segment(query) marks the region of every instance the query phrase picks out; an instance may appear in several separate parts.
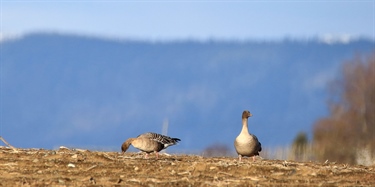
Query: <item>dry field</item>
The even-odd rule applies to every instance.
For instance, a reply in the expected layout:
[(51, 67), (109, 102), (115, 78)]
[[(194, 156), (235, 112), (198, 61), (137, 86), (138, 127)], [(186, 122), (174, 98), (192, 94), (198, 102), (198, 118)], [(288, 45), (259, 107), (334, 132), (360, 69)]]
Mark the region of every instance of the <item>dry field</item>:
[(14, 149), (0, 146), (0, 186), (232, 186), (359, 186), (375, 186), (375, 166), (370, 166), (348, 165), (331, 163), (295, 162), (291, 161), (258, 159), (254, 162), (247, 158), (239, 163), (235, 157), (204, 157), (193, 155), (160, 155), (159, 159), (155, 159), (155, 155), (151, 154), (148, 159), (144, 159), (142, 154), (134, 153), (104, 152), (75, 149), (61, 148), (57, 150), (31, 149)]

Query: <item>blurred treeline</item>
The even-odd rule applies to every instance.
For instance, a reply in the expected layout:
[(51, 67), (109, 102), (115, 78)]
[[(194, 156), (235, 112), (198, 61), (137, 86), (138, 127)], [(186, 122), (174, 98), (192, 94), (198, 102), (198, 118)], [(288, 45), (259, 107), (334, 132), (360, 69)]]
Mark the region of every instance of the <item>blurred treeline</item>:
[(328, 105), (330, 113), (328, 117), (318, 120), (314, 126), (313, 133), (313, 142), (314, 154), (318, 160), (328, 160), (353, 164), (365, 162), (368, 160), (374, 164), (375, 156), (375, 52), (370, 56), (358, 56), (344, 64), (342, 68), (341, 76), (336, 79), (329, 87), (329, 96)]
[[(327, 103), (329, 110), (328, 116), (317, 120), (313, 127), (313, 134), (312, 141), (309, 141), (307, 133), (303, 132), (297, 134), (291, 146), (271, 149), (265, 148), (261, 155), (262, 157), (270, 159), (287, 159), (301, 161), (326, 161), (342, 163), (371, 165), (375, 164), (375, 52), (369, 56), (358, 56), (346, 62), (341, 69), (340, 75), (328, 85), (328, 93), (329, 97)], [(233, 155), (228, 147), (221, 144), (208, 146), (202, 155), (207, 156), (226, 156)]]

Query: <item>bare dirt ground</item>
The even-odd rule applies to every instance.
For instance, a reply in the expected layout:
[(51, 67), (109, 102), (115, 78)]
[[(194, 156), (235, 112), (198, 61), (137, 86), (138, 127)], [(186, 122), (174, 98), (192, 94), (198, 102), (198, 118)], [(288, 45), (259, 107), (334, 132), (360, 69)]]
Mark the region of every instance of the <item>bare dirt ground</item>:
[(14, 149), (0, 146), (0, 186), (375, 186), (375, 166), (369, 166), (349, 165), (330, 163), (296, 162), (291, 161), (258, 159), (254, 162), (248, 158), (239, 163), (235, 157), (204, 157), (193, 155), (160, 155), (159, 159), (155, 159), (155, 155), (151, 154), (148, 159), (144, 159), (142, 154), (135, 153), (105, 152), (76, 149), (61, 148), (57, 150), (31, 149)]

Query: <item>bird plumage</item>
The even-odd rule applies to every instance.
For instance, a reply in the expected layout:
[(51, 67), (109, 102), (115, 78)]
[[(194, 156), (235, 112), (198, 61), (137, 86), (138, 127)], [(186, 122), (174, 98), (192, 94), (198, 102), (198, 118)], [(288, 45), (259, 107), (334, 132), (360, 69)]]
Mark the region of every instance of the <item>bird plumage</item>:
[(168, 147), (176, 144), (180, 141), (182, 141), (178, 138), (171, 138), (171, 137), (155, 133), (150, 132), (139, 135), (135, 138), (130, 138), (123, 143), (121, 147), (123, 153), (126, 152), (130, 145), (144, 152), (146, 152), (146, 158), (149, 153), (154, 152), (158, 158), (158, 152)]
[(242, 115), (242, 129), (240, 133), (237, 137), (234, 142), (235, 149), (239, 156), (239, 160), (241, 161), (242, 156), (254, 157), (253, 158), (253, 160), (255, 160), (255, 156), (260, 154), (259, 153), (262, 149), (261, 144), (258, 139), (255, 135), (249, 133), (248, 128), (248, 118), (252, 116), (252, 115), (249, 111), (245, 110)]

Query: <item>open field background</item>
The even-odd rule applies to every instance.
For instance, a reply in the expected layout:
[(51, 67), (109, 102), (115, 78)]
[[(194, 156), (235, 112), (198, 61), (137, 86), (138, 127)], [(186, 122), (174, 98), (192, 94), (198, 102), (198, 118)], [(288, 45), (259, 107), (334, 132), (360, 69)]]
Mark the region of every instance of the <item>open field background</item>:
[(32, 149), (13, 149), (6, 147), (0, 147), (0, 186), (375, 186), (375, 166), (348, 165), (329, 162), (324, 163), (304, 162), (299, 162), (284, 160), (270, 160), (259, 158), (254, 162), (250, 159), (246, 159), (239, 163), (236, 157), (205, 157), (194, 155), (173, 155), (161, 154), (158, 160), (151, 154), (149, 159), (144, 159), (143, 154), (93, 151), (81, 149), (70, 149), (63, 146), (56, 150)]

